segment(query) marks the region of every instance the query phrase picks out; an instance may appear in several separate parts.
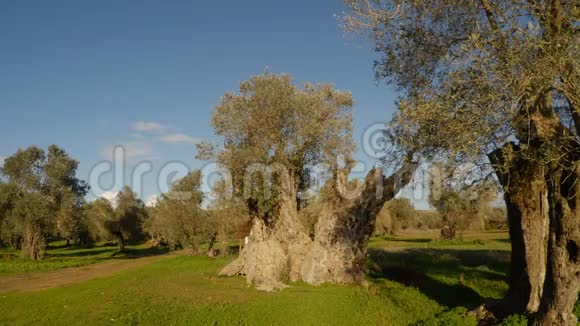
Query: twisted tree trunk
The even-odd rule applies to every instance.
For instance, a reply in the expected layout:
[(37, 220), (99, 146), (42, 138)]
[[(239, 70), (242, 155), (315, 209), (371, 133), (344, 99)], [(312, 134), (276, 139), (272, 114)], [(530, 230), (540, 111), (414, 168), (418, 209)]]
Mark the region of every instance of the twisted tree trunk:
[(296, 196), (297, 192), (296, 178), (288, 173), (280, 173), (278, 177), (280, 182), (280, 188), (276, 195), (277, 205), (271, 216), (260, 216), (256, 207), (257, 203), (250, 199), (248, 201), (248, 206), (252, 223), (248, 244), (244, 247), (239, 257), (221, 271), (219, 275), (245, 275), (248, 283), (253, 284), (260, 290), (270, 291), (287, 287), (286, 283), (290, 281), (297, 281), (301, 279), (300, 271), (303, 258), (311, 242), (300, 221), (298, 216)]
[[(373, 232), (377, 215), (385, 203), (396, 195), (411, 179), (416, 168), (416, 164), (406, 163), (399, 171), (387, 178), (384, 178), (381, 169), (374, 169), (369, 172), (364, 182), (363, 192), (351, 199), (342, 196), (326, 202), (326, 206), (316, 225), (315, 239), (302, 265), (302, 278), (305, 282), (315, 285), (326, 283), (359, 283), (364, 280), (367, 257), (367, 249), (368, 241)], [(337, 180), (337, 191), (342, 194), (346, 193), (345, 184), (346, 176), (343, 176), (343, 181)]]
[(576, 171), (551, 171), (548, 179), (550, 206), (550, 222), (547, 275), (538, 317), (534, 324), (540, 326), (556, 325), (567, 326), (575, 326), (578, 322), (577, 317), (572, 313), (574, 305), (578, 299), (580, 286), (580, 167), (576, 161)]
[(548, 231), (548, 206), (547, 186), (544, 180), (544, 168), (538, 164), (519, 157), (518, 149), (514, 144), (509, 144), (489, 155), (490, 160), (496, 169), (496, 173), (504, 191), (504, 199), (507, 210), (511, 248), (511, 260), (509, 280), (509, 291), (502, 303), (503, 314), (520, 313), (525, 312), (532, 313), (538, 310), (542, 294), (546, 271)]
[[(288, 175), (281, 179), (282, 189), (277, 198), (278, 206), (272, 217), (266, 219), (258, 216), (251, 202), (249, 203), (252, 226), (248, 244), (242, 251), (240, 256), (221, 271), (219, 275), (245, 275), (248, 283), (256, 285), (258, 289), (268, 291), (287, 287), (286, 282), (303, 280), (312, 284), (319, 284), (327, 282), (344, 283), (355, 283), (363, 280), (367, 256), (367, 243), (374, 229), (376, 216), (386, 201), (393, 198), (400, 189), (410, 181), (415, 168), (415, 164), (405, 164), (403, 168), (386, 180), (379, 169), (372, 170), (366, 177), (363, 193), (353, 199), (338, 198), (327, 203), (327, 208), (318, 219), (314, 243), (310, 238), (299, 220), (296, 197), (296, 179)], [(339, 183), (339, 187), (344, 187), (344, 183)]]

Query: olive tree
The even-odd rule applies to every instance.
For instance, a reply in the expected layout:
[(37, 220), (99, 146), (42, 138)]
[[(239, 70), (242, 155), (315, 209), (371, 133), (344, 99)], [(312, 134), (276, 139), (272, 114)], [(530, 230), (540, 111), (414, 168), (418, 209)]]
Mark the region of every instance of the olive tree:
[(146, 210), (144, 204), (129, 187), (124, 187), (118, 194), (116, 198), (117, 207), (114, 208), (108, 199), (100, 198), (87, 205), (86, 213), (91, 225), (96, 229), (96, 233), (99, 239), (114, 240), (117, 242), (119, 252), (125, 251), (125, 246), (128, 240), (139, 238), (142, 234), (142, 225), (146, 218)]
[(391, 232), (393, 233), (403, 229), (411, 228), (415, 224), (414, 222), (416, 218), (416, 212), (414, 207), (410, 200), (406, 198), (395, 198), (386, 203), (386, 208), (387, 208), (392, 222), (391, 227)]
[[(252, 222), (250, 242), (240, 257), (223, 270), (223, 274), (245, 274), (248, 281), (265, 290), (284, 287), (286, 282), (301, 280), (315, 284), (326, 282), (356, 282), (362, 279), (366, 256), (366, 245), (373, 227), (375, 216), (384, 199), (382, 195), (383, 182), (389, 183), (384, 193), (391, 199), (395, 190), (393, 179), (383, 180), (381, 170), (372, 170), (364, 184), (366, 192), (355, 198), (344, 198), (347, 184), (346, 179), (352, 166), (352, 153), (355, 147), (352, 138), (352, 97), (350, 93), (335, 90), (331, 85), (306, 83), (301, 87), (295, 86), (289, 76), (267, 73), (242, 82), (237, 93), (226, 93), (215, 109), (212, 124), (217, 134), (224, 138), (223, 149), (214, 152), (219, 163), (228, 169), (232, 177), (233, 195), (243, 199)], [(300, 221), (299, 211), (303, 206), (301, 202), (302, 194), (311, 184), (310, 168), (318, 164), (325, 164), (331, 172), (335, 193), (318, 221), (313, 242)], [(205, 143), (200, 148), (205, 155), (211, 147)], [(354, 215), (364, 216), (353, 220)]]
[(47, 153), (38, 147), (31, 147), (17, 152), (5, 160), (0, 172), (3, 179), (0, 183), (3, 193), (1, 197), (2, 223), (2, 234), (3, 238), (17, 247), (21, 247), (24, 256), (32, 259), (39, 260), (44, 258), (44, 251), (49, 235), (61, 236), (69, 240), (79, 237), (78, 227), (80, 216), (79, 211), (89, 187), (86, 183), (76, 177), (78, 162), (70, 157), (65, 151), (55, 145), (50, 145)]
[(151, 214), (146, 223), (146, 227), (151, 236), (159, 242), (165, 243), (172, 247), (179, 247), (184, 248), (187, 254), (197, 254), (199, 247), (202, 243), (208, 242), (208, 254), (211, 254), (218, 234), (218, 225), (217, 221), (212, 214), (201, 206), (204, 196), (200, 189), (201, 183), (201, 172), (197, 170), (190, 173), (172, 185), (171, 190), (167, 193), (163, 195), (155, 207), (151, 210)]
[(392, 130), (403, 147), (429, 158), (448, 157), (452, 160), (485, 162), (488, 157), (504, 190), (510, 223), (510, 235), (513, 249), (510, 289), (506, 302), (517, 312), (539, 312), (536, 325), (576, 325), (576, 317), (571, 313), (580, 285), (580, 240), (578, 178), (580, 172), (579, 157), (580, 111), (578, 92), (580, 50), (578, 46), (578, 7), (576, 2), (559, 0), (534, 1), (398, 0), (347, 0), (350, 11), (346, 18), (348, 28), (369, 32), (381, 56), (375, 66), (378, 77), (394, 84), (400, 91), (399, 111), (393, 119)]

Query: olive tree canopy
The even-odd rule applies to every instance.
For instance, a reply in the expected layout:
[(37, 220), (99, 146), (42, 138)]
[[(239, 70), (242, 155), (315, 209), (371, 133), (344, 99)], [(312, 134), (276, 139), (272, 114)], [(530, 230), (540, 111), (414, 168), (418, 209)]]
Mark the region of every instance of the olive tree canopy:
[(390, 126), (391, 135), (400, 146), (430, 159), (449, 158), (453, 161), (489, 161), (493, 166), (497, 179), (502, 184), (510, 222), (510, 236), (512, 244), (512, 265), (508, 301), (519, 313), (540, 311), (537, 320), (538, 325), (576, 325), (576, 319), (572, 312), (580, 284), (580, 260), (573, 257), (579, 257), (580, 228), (577, 222), (580, 217), (580, 197), (576, 195), (580, 190), (580, 143), (579, 68), (580, 60), (579, 7), (576, 1), (554, 0), (537, 1), (525, 0), (494, 1), (484, 0), (346, 0), (349, 10), (345, 18), (346, 28), (370, 33), (380, 57), (375, 66), (377, 77), (395, 85), (400, 92), (399, 109)]

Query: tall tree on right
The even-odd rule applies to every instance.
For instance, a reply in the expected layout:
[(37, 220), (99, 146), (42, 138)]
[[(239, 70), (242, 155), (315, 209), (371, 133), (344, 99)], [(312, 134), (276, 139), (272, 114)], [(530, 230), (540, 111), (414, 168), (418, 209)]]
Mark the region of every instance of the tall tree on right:
[(347, 29), (369, 32), (381, 56), (375, 65), (377, 76), (395, 85), (400, 92), (399, 110), (392, 122), (392, 130), (405, 148), (432, 159), (446, 157), (454, 161), (470, 161), (491, 163), (504, 190), (509, 219), (512, 248), (512, 264), (508, 300), (511, 310), (522, 312), (538, 312), (535, 324), (540, 325), (576, 325), (577, 320), (572, 311), (580, 286), (580, 182), (580, 108), (579, 87), (580, 83), (579, 10), (578, 1), (552, 0), (515, 0), (503, 1), (477, 0), (346, 0), (350, 10), (345, 19)]

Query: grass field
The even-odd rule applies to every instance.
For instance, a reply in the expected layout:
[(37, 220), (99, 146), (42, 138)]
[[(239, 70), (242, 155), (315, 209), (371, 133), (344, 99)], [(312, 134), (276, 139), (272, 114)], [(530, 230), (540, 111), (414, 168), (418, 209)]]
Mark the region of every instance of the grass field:
[[(0, 325), (42, 324), (61, 325), (143, 324), (148, 325), (172, 324), (187, 325), (443, 325), (476, 325), (476, 320), (463, 316), (465, 311), (477, 306), (486, 298), (500, 298), (506, 292), (505, 274), (509, 264), (509, 244), (504, 233), (487, 233), (472, 236), (465, 235), (463, 241), (439, 242), (433, 234), (411, 234), (400, 237), (372, 239), (369, 266), (370, 286), (351, 286), (329, 285), (314, 287), (304, 284), (292, 284), (291, 288), (273, 293), (264, 293), (247, 286), (243, 278), (217, 278), (217, 273), (232, 257), (219, 258), (171, 256), (144, 266), (119, 272), (114, 275), (41, 291), (0, 293)], [(101, 247), (86, 251), (63, 248), (51, 249), (50, 254), (70, 253), (69, 260), (86, 263), (107, 259)], [(36, 270), (57, 268), (54, 264)], [(512, 326), (523, 320), (514, 317)], [(27, 264), (15, 259), (10, 264)], [(10, 273), (19, 270), (15, 266)]]
[(147, 244), (129, 245), (124, 253), (118, 255), (116, 245), (109, 243), (104, 243), (92, 248), (84, 248), (66, 247), (64, 241), (50, 243), (48, 250), (48, 257), (42, 261), (37, 261), (27, 260), (19, 258), (19, 252), (11, 249), (0, 248), (0, 275), (15, 275), (25, 273), (50, 271), (68, 267), (79, 267), (111, 259), (123, 259), (140, 257), (162, 253), (168, 251), (162, 249), (150, 248)]

